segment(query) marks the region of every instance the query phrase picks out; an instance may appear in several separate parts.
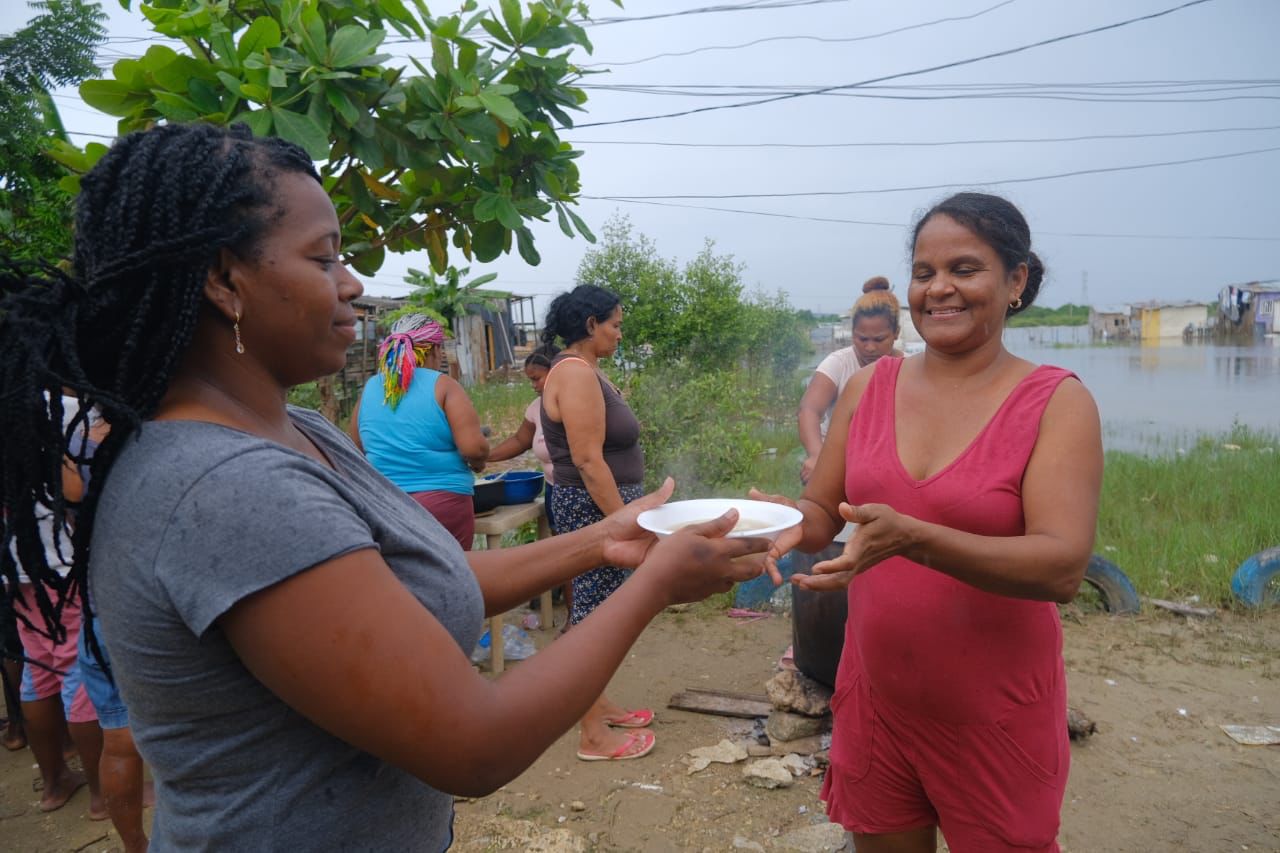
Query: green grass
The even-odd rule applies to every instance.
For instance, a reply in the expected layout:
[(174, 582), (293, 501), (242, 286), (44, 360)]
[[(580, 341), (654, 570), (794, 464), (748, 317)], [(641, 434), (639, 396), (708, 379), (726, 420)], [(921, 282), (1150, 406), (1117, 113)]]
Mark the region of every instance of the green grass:
[(1107, 453), (1095, 551), (1122, 567), (1142, 595), (1174, 599), (1197, 595), (1207, 604), (1231, 603), (1230, 579), (1242, 560), (1265, 548), (1280, 545), (1280, 436), (1238, 427), (1222, 437), (1202, 436), (1185, 451), (1150, 457), (1118, 452)]
[(527, 379), (521, 375), (510, 382), (494, 381), (476, 384), (466, 389), (479, 415), (482, 424), (490, 426), (492, 431), (490, 442), (496, 444), (514, 432), (521, 424), (525, 410), (536, 395)]
[[(1280, 545), (1280, 434), (1257, 432), (1239, 426), (1225, 435), (1190, 437), (1151, 443), (1151, 456), (1111, 451), (1107, 456), (1095, 551), (1120, 566), (1143, 596), (1177, 599), (1198, 595), (1204, 604), (1230, 604), (1230, 579), (1241, 562), (1264, 548)], [(794, 425), (794, 392), (764, 404), (771, 413), (761, 416), (758, 409), (747, 415), (757, 421), (745, 434), (733, 433), (728, 438), (746, 448), (759, 448), (744, 473), (740, 458), (732, 472), (692, 479), (687, 458), (673, 459), (679, 485), (678, 496), (744, 496), (750, 486), (795, 497), (800, 494), (799, 469), (803, 456)], [(495, 443), (516, 429), (533, 394), (526, 382), (493, 382), (468, 389), (484, 423), (491, 425)], [(676, 418), (671, 427), (696, 433), (706, 425), (732, 422), (734, 415), (721, 404), (694, 415), (682, 411), (636, 411), (651, 431), (654, 418)], [(704, 448), (726, 438), (719, 432), (692, 443)], [(669, 471), (650, 470), (651, 480)]]

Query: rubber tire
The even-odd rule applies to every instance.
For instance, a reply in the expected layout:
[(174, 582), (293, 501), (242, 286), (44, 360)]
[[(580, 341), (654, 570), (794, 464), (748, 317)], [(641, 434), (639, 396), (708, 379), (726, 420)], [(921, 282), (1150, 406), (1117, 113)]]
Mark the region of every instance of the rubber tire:
[(1113, 615), (1139, 613), (1141, 605), (1139, 595), (1129, 579), (1121, 569), (1109, 560), (1094, 554), (1088, 563), (1084, 581), (1100, 592), (1105, 609)]
[(1231, 586), (1233, 594), (1246, 605), (1258, 608), (1280, 604), (1280, 546), (1261, 551), (1245, 560), (1236, 571), (1232, 579)]

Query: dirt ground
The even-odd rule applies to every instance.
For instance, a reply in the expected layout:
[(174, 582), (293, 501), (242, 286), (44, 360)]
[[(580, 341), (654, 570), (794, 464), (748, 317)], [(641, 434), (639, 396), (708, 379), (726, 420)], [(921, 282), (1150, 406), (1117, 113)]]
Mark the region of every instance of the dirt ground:
[[(1219, 730), (1219, 724), (1280, 724), (1280, 611), (1257, 617), (1227, 614), (1200, 621), (1158, 612), (1129, 619), (1086, 614), (1063, 610), (1071, 704), (1097, 722), (1098, 733), (1071, 748), (1073, 762), (1059, 839), (1064, 851), (1280, 851), (1280, 747), (1240, 746)], [(748, 735), (751, 722), (666, 709), (667, 698), (688, 686), (760, 693), (791, 637), (785, 613), (749, 623), (731, 619), (722, 610), (696, 609), (663, 614), (641, 639), (610, 690), (624, 705), (656, 707), (658, 747), (640, 761), (585, 763), (575, 760), (573, 735), (566, 735), (523, 775), (487, 799), (458, 802), (455, 850), (622, 851), (822, 850), (809, 828), (826, 822), (818, 796), (820, 777), (801, 777), (790, 789), (764, 790), (744, 784), (741, 765), (715, 764), (691, 776), (681, 758), (690, 749)], [(87, 794), (81, 790), (61, 812), (40, 814), (31, 781), (36, 777), (30, 752), (0, 754), (0, 851), (107, 851), (119, 848), (110, 825), (86, 820)], [(532, 631), (539, 645), (550, 640), (550, 632)]]

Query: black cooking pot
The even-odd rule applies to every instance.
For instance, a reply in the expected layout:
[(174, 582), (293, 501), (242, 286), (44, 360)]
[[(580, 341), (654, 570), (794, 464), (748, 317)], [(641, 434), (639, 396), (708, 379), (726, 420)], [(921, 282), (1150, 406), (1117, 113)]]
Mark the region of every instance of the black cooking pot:
[[(847, 590), (820, 592), (792, 586), (792, 601), (793, 656), (797, 669), (805, 675), (833, 688), (843, 647), (845, 626), (848, 609)], [(819, 562), (837, 557), (843, 552), (843, 543), (833, 543), (815, 555), (793, 550), (791, 557), (795, 572), (809, 574), (812, 566)]]
[(490, 511), (503, 504), (505, 489), (503, 481), (499, 479), (490, 481), (477, 481), (474, 486), (473, 499), (473, 511), (478, 514)]

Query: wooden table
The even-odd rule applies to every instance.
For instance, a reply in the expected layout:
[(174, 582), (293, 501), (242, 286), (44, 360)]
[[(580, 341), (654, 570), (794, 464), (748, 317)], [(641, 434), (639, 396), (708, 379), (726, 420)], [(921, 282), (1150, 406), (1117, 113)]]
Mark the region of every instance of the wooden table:
[[(475, 518), (475, 534), (484, 536), (486, 549), (500, 548), (503, 534), (514, 530), (531, 521), (538, 521), (538, 539), (549, 537), (551, 533), (544, 509), (543, 498), (539, 497), (532, 502), (498, 507), (491, 514)], [(504, 670), (503, 614), (496, 614), (489, 619), (489, 630), (491, 643), (490, 669), (496, 675)], [(553, 626), (552, 594), (549, 589), (540, 595), (541, 628), (546, 631)]]

